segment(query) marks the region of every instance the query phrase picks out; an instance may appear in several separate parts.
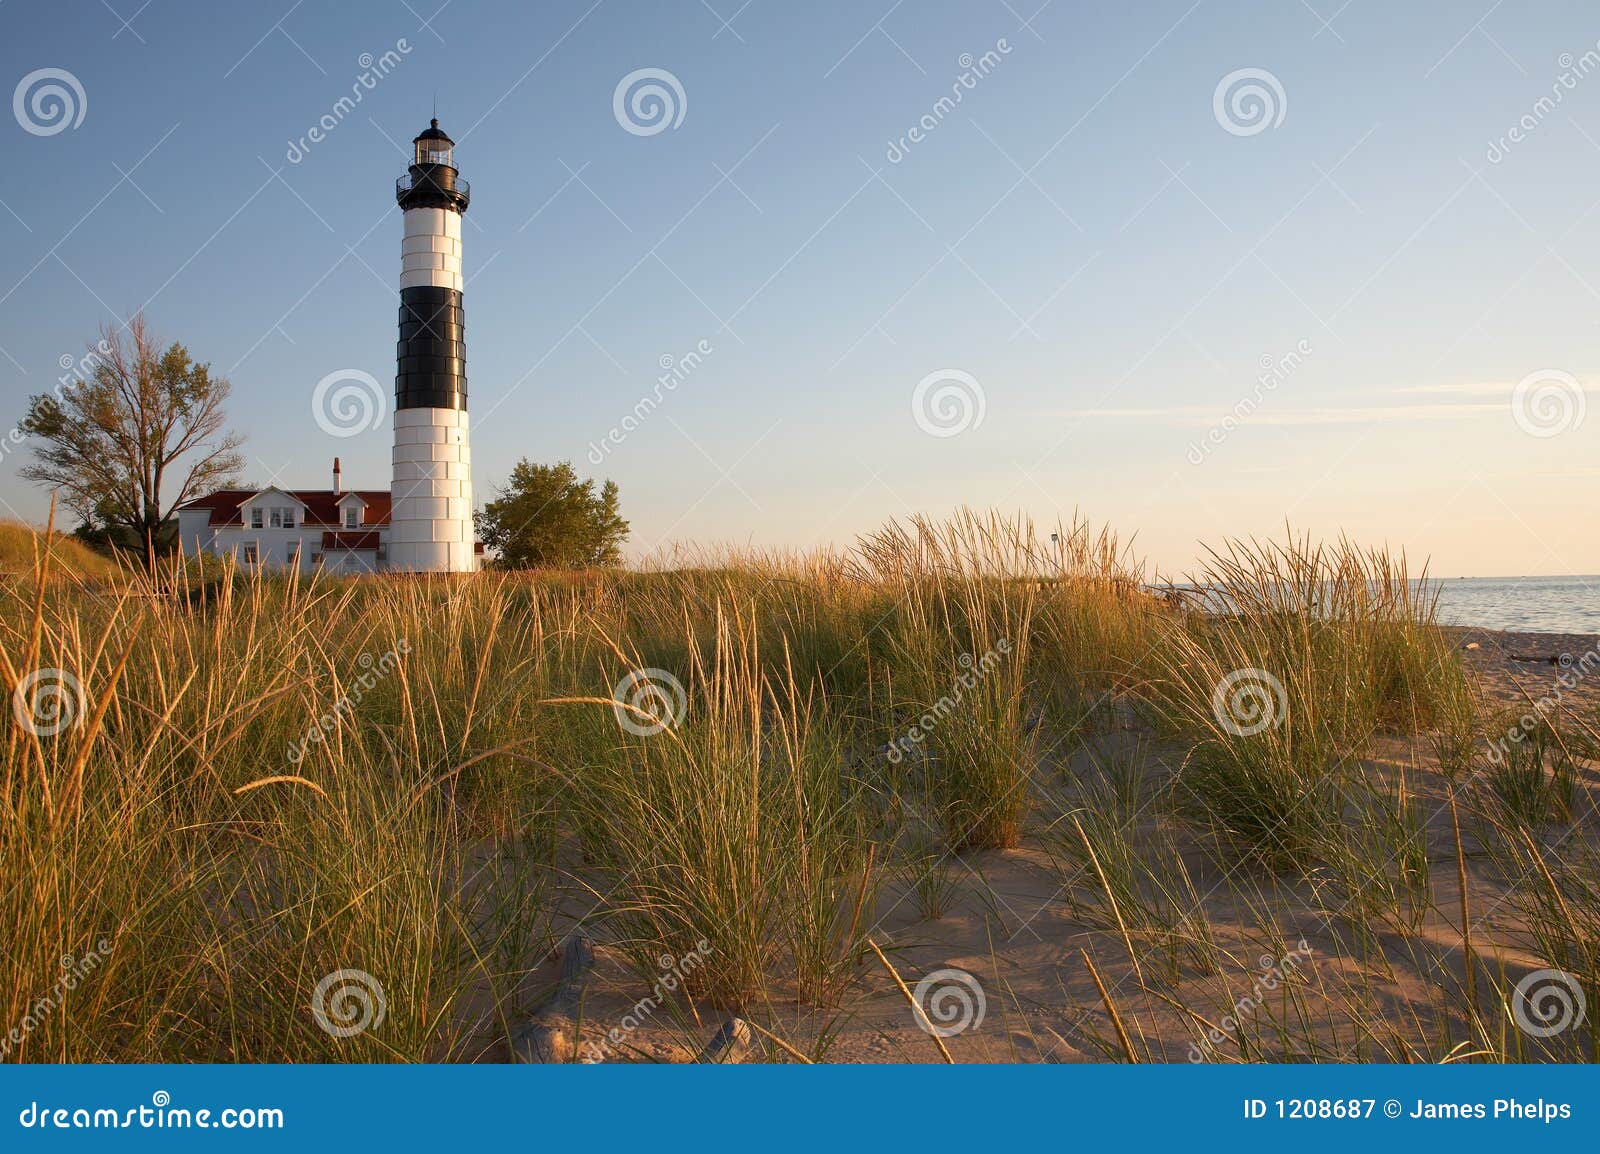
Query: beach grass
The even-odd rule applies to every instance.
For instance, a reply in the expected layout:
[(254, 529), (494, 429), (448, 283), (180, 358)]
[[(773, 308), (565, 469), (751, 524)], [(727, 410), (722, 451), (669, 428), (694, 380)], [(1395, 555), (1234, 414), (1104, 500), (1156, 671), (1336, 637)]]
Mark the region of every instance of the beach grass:
[[(1593, 1003), (1600, 974), (1590, 751), (1573, 722), (1493, 764), (1485, 738), (1495, 723), (1404, 557), (1297, 537), (1221, 544), (1181, 594), (1155, 587), (1120, 538), (1081, 519), (1041, 532), (1023, 518), (968, 512), (890, 524), (833, 553), (683, 553), (634, 571), (476, 575), (473, 579), (303, 579), (170, 562), (155, 576), (95, 566), (53, 539), (10, 542), (0, 613), (0, 676), (11, 700), (0, 802), (0, 912), (13, 932), (0, 961), (5, 1058), (24, 1061), (504, 1061), (555, 983), (562, 941), (579, 932), (598, 943), (616, 986), (650, 1002), (651, 1030), (701, 1042), (729, 1012), (756, 1025), (771, 1060), (850, 1055), (854, 1034), (889, 1033), (894, 1055), (939, 1060), (873, 948), (897, 973), (943, 934), (978, 933), (992, 1013), (1026, 1023), (1030, 1044), (1108, 1060), (1520, 1060), (1593, 1056), (1591, 1029), (1538, 1038), (1514, 1026), (1516, 980), (1541, 966), (1573, 974)], [(999, 973), (1000, 958), (1029, 932), (1055, 935), (1072, 966)], [(991, 879), (1024, 867), (1048, 882), (1024, 910)], [(1458, 797), (1460, 840), (1440, 824)]]

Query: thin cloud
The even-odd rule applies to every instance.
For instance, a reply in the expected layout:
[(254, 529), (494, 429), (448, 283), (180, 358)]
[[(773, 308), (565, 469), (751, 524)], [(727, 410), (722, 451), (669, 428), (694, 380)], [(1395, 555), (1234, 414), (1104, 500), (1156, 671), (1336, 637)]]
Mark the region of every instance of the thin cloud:
[[(1390, 390), (1392, 395), (1416, 395), (1498, 397), (1509, 399), (1514, 393), (1520, 381), (1482, 381), (1478, 382), (1459, 382), (1406, 386)], [(1600, 381), (1574, 375), (1574, 379), (1585, 393), (1600, 393)]]
[[(1285, 408), (1273, 397), (1241, 397), (1235, 406), (1180, 405), (1137, 408), (1073, 409), (1055, 412), (1053, 416), (1081, 420), (1141, 420), (1183, 427), (1213, 427), (1229, 419), (1261, 426), (1298, 427), (1324, 425), (1374, 425), (1462, 421), (1505, 414), (1520, 381), (1464, 381), (1401, 386), (1377, 391), (1365, 390), (1357, 394), (1364, 399), (1438, 397), (1440, 401), (1384, 404), (1375, 403), (1311, 408)], [(1600, 394), (1600, 378), (1573, 377), (1585, 394)], [(1475, 400), (1453, 401), (1445, 398), (1479, 398)]]
[(1056, 415), (1078, 419), (1147, 420), (1188, 427), (1211, 427), (1230, 417), (1238, 421), (1263, 426), (1301, 426), (1359, 424), (1391, 424), (1470, 420), (1490, 414), (1506, 413), (1505, 404), (1476, 404), (1371, 406), (1276, 410), (1266, 403), (1247, 414), (1197, 406), (1177, 406), (1137, 409), (1067, 410)]

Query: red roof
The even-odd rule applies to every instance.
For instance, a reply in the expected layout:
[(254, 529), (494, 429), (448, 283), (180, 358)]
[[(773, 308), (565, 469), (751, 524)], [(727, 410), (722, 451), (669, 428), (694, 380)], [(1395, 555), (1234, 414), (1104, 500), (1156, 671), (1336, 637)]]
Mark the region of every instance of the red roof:
[(375, 531), (323, 531), (321, 546), (324, 552), (335, 550), (376, 550), (380, 543), (380, 535)]
[[(363, 525), (384, 526), (390, 523), (391, 495), (388, 490), (282, 490), (306, 507), (304, 523), (309, 526), (342, 526), (338, 502), (354, 494), (366, 503)], [(179, 509), (204, 509), (210, 512), (209, 525), (242, 525), (241, 506), (259, 492), (252, 490), (224, 489), (184, 503)]]

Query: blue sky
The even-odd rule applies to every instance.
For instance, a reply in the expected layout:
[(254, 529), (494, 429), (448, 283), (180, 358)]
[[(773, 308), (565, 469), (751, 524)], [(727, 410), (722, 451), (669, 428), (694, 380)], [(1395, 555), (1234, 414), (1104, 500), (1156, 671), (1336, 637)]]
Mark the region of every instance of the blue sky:
[[(247, 435), (250, 479), (312, 487), (341, 455), (348, 485), (387, 484), (389, 425), (338, 438), (314, 421), (312, 391), (328, 374), (357, 369), (392, 387), (403, 149), (436, 107), (474, 191), (464, 235), (475, 484), (481, 501), (523, 454), (618, 480), (638, 554), (674, 541), (789, 546), (845, 542), (889, 517), (973, 505), (1109, 521), (1166, 571), (1187, 569), (1203, 541), (1295, 529), (1402, 547), (1442, 575), (1600, 572), (1598, 413), (1591, 414), (1600, 310), (1600, 54), (1600, 14), (1580, 3), (1103, 3), (979, 0), (964, 3), (470, 2), (192, 4), (166, 0), (0, 2), (0, 76), (10, 88), (44, 67), (69, 71), (82, 89), (82, 119), (50, 133), (1, 117), (10, 174), (0, 185), (0, 424), (11, 424), (106, 321), (120, 325), (134, 309), (233, 380), (232, 424)], [(626, 127), (613, 108), (619, 81), (643, 68), (675, 78), (671, 124)], [(702, 345), (711, 350), (624, 438), (593, 451), (656, 386), (662, 363)], [(2, 507), (41, 519), (48, 500), (15, 475), (28, 448), (8, 445), (0, 467)], [(393, 62), (351, 110), (334, 107), (386, 51)], [(920, 381), (925, 403), (948, 388), (982, 407), (913, 410)], [(1240, 84), (1265, 97), (1264, 120), (1226, 100)], [(326, 116), (335, 124), (309, 147), (294, 147)]]

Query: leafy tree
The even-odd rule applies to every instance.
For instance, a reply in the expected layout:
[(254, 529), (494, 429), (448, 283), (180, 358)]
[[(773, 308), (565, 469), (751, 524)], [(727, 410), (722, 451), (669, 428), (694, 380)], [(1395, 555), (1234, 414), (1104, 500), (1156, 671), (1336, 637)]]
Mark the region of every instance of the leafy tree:
[(477, 530), (486, 547), (499, 553), (499, 565), (508, 568), (575, 568), (618, 565), (630, 525), (619, 515), (619, 493), (616, 484), (608, 479), (597, 494), (594, 479), (580, 481), (569, 461), (552, 465), (535, 464), (524, 458), (515, 465), (508, 482), (476, 516)]
[(19, 471), (24, 478), (59, 491), (65, 502), (85, 523), (137, 541), (147, 564), (153, 566), (164, 528), (176, 505), (225, 485), (242, 468), (241, 437), (225, 429), (224, 403), (232, 390), (229, 382), (193, 360), (185, 347), (175, 341), (163, 350), (140, 314), (123, 331), (107, 326), (78, 367), (77, 379), (65, 379), (57, 390), (32, 397), (20, 431), (38, 439), (34, 462)]

